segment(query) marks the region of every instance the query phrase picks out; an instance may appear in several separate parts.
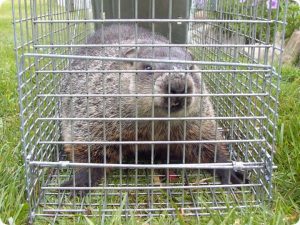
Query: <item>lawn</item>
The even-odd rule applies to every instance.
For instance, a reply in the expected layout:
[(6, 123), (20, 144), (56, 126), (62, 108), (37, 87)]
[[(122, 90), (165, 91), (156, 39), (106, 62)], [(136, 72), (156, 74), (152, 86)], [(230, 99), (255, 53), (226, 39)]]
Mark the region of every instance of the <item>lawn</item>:
[[(279, 119), (277, 137), (277, 152), (275, 156), (275, 162), (278, 167), (274, 174), (273, 180), (274, 184), (274, 199), (271, 206), (272, 207), (246, 210), (241, 212), (235, 209), (230, 210), (227, 215), (221, 216), (216, 213), (207, 219), (207, 224), (293, 224), (299, 220), (300, 212), (300, 100), (300, 69), (284, 66), (282, 72), (281, 93), (279, 97), (280, 104), (279, 111)], [(23, 159), (19, 143), (20, 141), (17, 86), (15, 59), (13, 48), (13, 36), (11, 12), (11, 6), (10, 1), (6, 0), (0, 8), (0, 91), (1, 95), (0, 104), (0, 212), (0, 220), (6, 224), (23, 224), (27, 222), (28, 208), (28, 204), (26, 203), (24, 169), (23, 168)], [(184, 224), (183, 219), (179, 217), (177, 221), (172, 221), (162, 218), (152, 222), (155, 224)], [(120, 224), (120, 218), (117, 213), (116, 216), (112, 219), (111, 224)], [(130, 224), (136, 224), (137, 220), (131, 218)]]
[(26, 215), (28, 210), (25, 195), (25, 185), (23, 163), (23, 159), (21, 153), (19, 144), (20, 140), (18, 106), (17, 84), (13, 37), (11, 7), (10, 1), (6, 1), (0, 8), (0, 60), (0, 91), (1, 95), (0, 102), (0, 180), (0, 218), (4, 223), (8, 223), (10, 221), (15, 221), (19, 224), (23, 224), (26, 220)]

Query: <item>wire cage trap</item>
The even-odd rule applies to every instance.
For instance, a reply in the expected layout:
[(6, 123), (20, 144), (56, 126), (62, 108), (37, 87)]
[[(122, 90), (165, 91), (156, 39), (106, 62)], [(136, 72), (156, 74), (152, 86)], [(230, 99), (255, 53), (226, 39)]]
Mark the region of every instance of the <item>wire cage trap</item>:
[(86, 217), (98, 224), (118, 215), (125, 219), (133, 216), (144, 218), (165, 216), (172, 218), (180, 214), (196, 221), (215, 212), (224, 213), (230, 208), (258, 207), (272, 200), (272, 174), (280, 73), (280, 62), (284, 30), (284, 19), (279, 19), (279, 10), (286, 9), (286, 2), (271, 7), (271, 1), (202, 0), (198, 1), (169, 0), (165, 1), (149, 0), (38, 0), (26, 1), (13, 1), (16, 58), (18, 71), (22, 140), (25, 163), (27, 192), (30, 209), (29, 222), (52, 223), (66, 220), (84, 224)]

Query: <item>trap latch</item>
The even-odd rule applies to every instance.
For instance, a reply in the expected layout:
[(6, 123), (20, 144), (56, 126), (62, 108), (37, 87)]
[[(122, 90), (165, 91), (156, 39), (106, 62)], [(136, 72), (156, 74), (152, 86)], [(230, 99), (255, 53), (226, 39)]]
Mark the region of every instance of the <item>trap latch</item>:
[(233, 169), (235, 172), (239, 170), (243, 170), (244, 168), (244, 163), (240, 161), (232, 161)]
[(69, 167), (70, 163), (70, 161), (59, 161), (59, 167), (61, 168), (65, 168)]

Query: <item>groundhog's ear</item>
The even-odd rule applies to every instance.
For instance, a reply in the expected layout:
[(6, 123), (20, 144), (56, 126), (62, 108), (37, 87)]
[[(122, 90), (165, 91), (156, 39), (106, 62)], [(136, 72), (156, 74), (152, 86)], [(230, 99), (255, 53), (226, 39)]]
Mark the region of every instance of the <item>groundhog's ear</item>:
[(136, 58), (138, 55), (139, 48), (137, 47), (131, 47), (133, 48), (128, 48), (124, 50), (123, 55), (123, 57), (132, 58)]
[[(122, 55), (123, 57), (130, 58), (136, 58), (138, 57), (138, 53), (139, 49), (138, 47), (133, 47), (125, 49)], [(132, 62), (128, 62), (133, 65), (134, 63)]]

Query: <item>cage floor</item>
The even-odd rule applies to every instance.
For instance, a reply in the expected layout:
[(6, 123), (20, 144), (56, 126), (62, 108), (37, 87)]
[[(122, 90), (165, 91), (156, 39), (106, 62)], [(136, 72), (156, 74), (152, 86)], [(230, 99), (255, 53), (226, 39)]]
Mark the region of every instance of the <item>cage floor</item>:
[(231, 208), (235, 208), (256, 207), (260, 205), (256, 193), (259, 186), (254, 184), (238, 188), (234, 187), (222, 187), (218, 181), (212, 182), (212, 178), (210, 174), (185, 171), (177, 175), (176, 180), (168, 183), (163, 180), (164, 174), (155, 173), (151, 170), (127, 171), (116, 170), (106, 178), (106, 184), (102, 182), (98, 187), (94, 187), (89, 190), (86, 195), (72, 196), (73, 190), (61, 190), (59, 187), (62, 182), (69, 179), (71, 175), (71, 171), (63, 171), (56, 168), (48, 178), (42, 187), (42, 192), (35, 214), (35, 218), (45, 220), (52, 223), (62, 220), (72, 220), (77, 219), (77, 224), (82, 219), (83, 215), (92, 219), (96, 224), (103, 223), (106, 219), (117, 215), (125, 219), (134, 216), (138, 218), (161, 217), (159, 216), (177, 217), (179, 213), (182, 216), (193, 216), (198, 219), (202, 216), (210, 215), (215, 212), (224, 213)]

